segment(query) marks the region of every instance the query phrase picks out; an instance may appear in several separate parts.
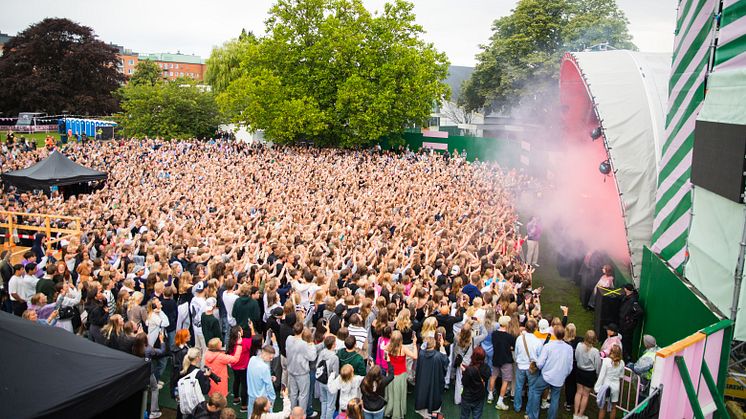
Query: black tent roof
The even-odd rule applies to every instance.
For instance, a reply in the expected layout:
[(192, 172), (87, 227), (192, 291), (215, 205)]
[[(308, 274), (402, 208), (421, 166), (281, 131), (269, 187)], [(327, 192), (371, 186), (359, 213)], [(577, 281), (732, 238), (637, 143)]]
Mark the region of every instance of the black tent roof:
[(138, 397), (133, 393), (142, 393), (149, 381), (150, 365), (140, 358), (93, 342), (59, 328), (42, 325), (0, 311), (0, 349), (2, 356), (0, 367), (0, 417), (17, 418), (89, 418), (98, 415), (127, 398)]
[(76, 184), (97, 180), (103, 180), (107, 178), (107, 173), (84, 167), (74, 162), (62, 153), (58, 151), (53, 151), (47, 158), (25, 169), (3, 173), (2, 176), (3, 181), (20, 189), (49, 189), (50, 186), (60, 186)]

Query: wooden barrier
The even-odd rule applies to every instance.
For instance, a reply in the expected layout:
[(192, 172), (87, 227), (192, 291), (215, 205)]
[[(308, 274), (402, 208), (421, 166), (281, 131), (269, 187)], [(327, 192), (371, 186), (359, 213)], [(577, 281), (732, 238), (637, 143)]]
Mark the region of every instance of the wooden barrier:
[[(35, 213), (28, 213), (9, 211), (0, 211), (0, 229), (4, 229), (3, 233), (6, 239), (4, 246), (14, 254), (27, 250), (25, 249), (14, 251), (14, 247), (18, 247), (15, 243), (15, 239), (23, 232), (44, 232), (46, 236), (46, 251), (49, 255), (52, 249), (52, 245), (63, 240), (69, 240), (72, 238), (78, 237), (82, 234), (80, 217), (75, 217)], [(68, 221), (68, 228), (52, 227), (53, 221)], [(21, 222), (16, 221), (18, 217), (21, 217)], [(52, 234), (58, 234), (58, 237), (52, 237)], [(24, 221), (28, 219), (28, 224)]]

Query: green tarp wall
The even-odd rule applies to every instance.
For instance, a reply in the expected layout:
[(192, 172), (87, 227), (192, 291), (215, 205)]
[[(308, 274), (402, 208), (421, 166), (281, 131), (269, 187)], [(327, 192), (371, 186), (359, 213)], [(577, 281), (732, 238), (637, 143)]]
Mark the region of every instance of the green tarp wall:
[[(465, 136), (457, 136), (451, 135), (447, 138), (437, 138), (425, 137), (420, 133), (405, 132), (403, 135), (405, 145), (409, 146), (410, 150), (416, 151), (422, 146), (423, 142), (438, 143), (444, 143), (448, 145), (448, 149), (451, 154), (457, 149), (460, 153), (466, 149), (468, 161), (473, 161), (478, 158), (481, 161), (494, 161), (507, 168), (519, 167), (520, 163), (520, 144), (515, 141), (489, 138)], [(390, 142), (386, 139), (382, 139), (381, 144), (382, 148), (386, 149), (390, 148)]]
[[(645, 311), (642, 333), (651, 335), (655, 337), (659, 346), (664, 347), (673, 343), (721, 320), (714, 312), (715, 308), (709, 306), (701, 299), (695, 293), (679, 276), (670, 269), (666, 263), (651, 251), (648, 247), (644, 247), (643, 254), (643, 264), (639, 290), (640, 302)], [(639, 336), (635, 336), (635, 342), (640, 343)]]

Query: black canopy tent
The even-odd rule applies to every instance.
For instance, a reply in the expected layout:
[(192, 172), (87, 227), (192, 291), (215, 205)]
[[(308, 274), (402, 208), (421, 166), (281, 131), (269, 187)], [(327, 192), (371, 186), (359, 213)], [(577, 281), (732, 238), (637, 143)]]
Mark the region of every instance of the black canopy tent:
[(0, 370), (0, 418), (90, 418), (95, 417), (118, 418), (134, 418), (141, 417), (143, 393), (149, 381), (150, 367), (144, 360), (90, 341), (59, 328), (42, 325), (0, 311), (0, 351), (3, 355)]
[(3, 173), (1, 178), (5, 184), (14, 186), (20, 190), (41, 190), (49, 192), (53, 186), (59, 187), (85, 185), (89, 182), (106, 180), (107, 173), (87, 168), (76, 163), (59, 151), (53, 151), (47, 158), (25, 169)]

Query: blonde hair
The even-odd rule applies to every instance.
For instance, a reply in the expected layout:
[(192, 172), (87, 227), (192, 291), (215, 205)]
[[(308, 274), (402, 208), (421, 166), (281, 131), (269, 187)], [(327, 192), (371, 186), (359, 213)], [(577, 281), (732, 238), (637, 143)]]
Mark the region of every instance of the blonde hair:
[(220, 338), (216, 337), (209, 340), (208, 345), (208, 349), (211, 350), (218, 350), (221, 348), (222, 342)]
[(568, 323), (565, 327), (565, 334), (564, 341), (569, 342), (575, 340), (577, 336), (577, 332), (576, 327), (573, 323)]
[(412, 327), (411, 314), (408, 308), (403, 308), (399, 313), (396, 318), (395, 322), (395, 326), (398, 331), (404, 331)]
[(401, 351), (403, 339), (402, 333), (398, 330), (394, 330), (391, 334), (391, 337), (388, 346), (387, 351), (390, 356), (399, 356)]
[(426, 336), (430, 337), (434, 336), (438, 325), (437, 319), (434, 317), (427, 317), (424, 322), (421, 330), (421, 334), (424, 338)]
[(622, 357), (622, 351), (620, 346), (615, 344), (610, 350), (608, 358), (612, 361), (614, 367), (618, 367), (621, 361)]
[(186, 374), (187, 371), (190, 365), (201, 357), (201, 352), (199, 348), (190, 348), (187, 352), (182, 363), (182, 367), (181, 374)]
[(128, 300), (128, 304), (127, 309), (130, 310), (136, 306), (139, 306), (142, 301), (144, 297), (144, 293), (137, 291), (136, 291), (130, 296), (132, 297)]
[(341, 367), (340, 372), (340, 376), (343, 382), (350, 382), (352, 379), (354, 375), (354, 369), (351, 364), (346, 364)]

